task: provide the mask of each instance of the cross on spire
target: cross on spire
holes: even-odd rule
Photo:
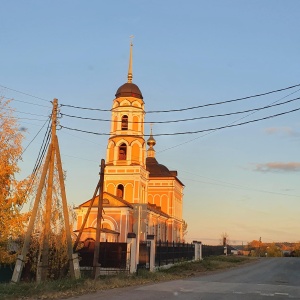
[[[132,34],[130,37],[130,54],[129,61],[128,76],[128,81],[126,82],[131,83],[132,83],[132,76],[133,78],[132,73],[132,52],[133,42],[132,42],[134,37]]]

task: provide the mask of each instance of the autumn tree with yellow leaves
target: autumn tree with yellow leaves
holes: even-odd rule
[[[21,208],[26,200],[26,196],[28,184],[28,179],[20,181],[16,180],[16,175],[20,170],[18,164],[21,158],[22,150],[22,141],[24,137],[24,133],[19,128],[17,120],[14,116],[14,112],[10,105],[10,101],[0,97],[0,263],[12,263],[15,259],[15,255],[12,254],[12,250],[10,247],[14,241],[18,240],[22,234],[28,220],[28,214],[21,213]]]

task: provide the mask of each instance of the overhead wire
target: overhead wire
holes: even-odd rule
[[[41,128],[35,136],[23,151],[20,157],[23,155],[26,150],[38,135],[44,127],[48,120],[48,125],[38,154],[33,170],[30,176],[30,180],[28,183],[24,196],[26,198],[30,195],[31,190],[34,184],[37,174],[37,172],[40,167],[43,160],[45,151],[48,146],[47,144],[47,140],[49,140],[50,132],[50,122],[51,118],[49,116],[49,119],[45,122]],[[27,200],[25,200],[23,203],[27,202]]]
[[[38,155],[33,171],[34,175],[40,167],[45,156],[46,150],[48,147],[50,143],[50,136],[51,138],[50,129],[50,122],[49,122],[47,130],[45,135],[40,149]]]
[[[292,195],[284,193],[280,193],[272,191],[270,191],[259,189],[243,186],[235,184],[222,181],[213,179],[209,179],[215,181],[219,182],[221,183],[209,182],[204,181],[200,180],[184,178],[183,176],[182,180],[186,181],[190,181],[202,183],[217,186],[221,186],[227,188],[232,188],[245,190],[249,190],[258,192],[271,194],[284,196],[300,198],[300,196],[298,195]]]
[[[234,124],[221,126],[219,127],[206,129],[194,131],[177,132],[173,133],[167,133],[155,134],[155,136],[169,136],[178,135],[193,134],[210,131],[214,131],[227,128],[235,127],[268,119],[269,119],[287,114],[300,110],[300,108],[298,108],[292,110],[276,114],[261,118],[243,122],[241,123]],[[97,135],[103,135],[107,136],[112,134],[103,133],[99,133],[83,130],[72,128],[66,126],[60,125],[62,129],[63,128],[70,130]],[[123,135],[126,136],[139,136],[137,135]],[[143,135],[146,136],[151,136],[149,135]]]
[[[14,101],[18,102],[32,105],[37,106],[43,107],[50,108],[50,106],[48,106],[40,104],[30,102],[26,101],[13,98],[6,97],[4,96],[0,96],[8,100]]]
[[[165,124],[182,122],[198,120],[202,119],[206,119],[234,115],[246,113],[256,111],[256,112],[262,110],[282,105],[293,102],[300,99],[300,97],[296,97],[298,98],[291,99],[284,102],[279,103],[265,106],[258,108],[250,109],[242,111],[238,111],[229,113],[220,114],[205,116],[191,118],[183,119],[172,120],[160,121],[128,121],[128,123],[143,124]],[[60,113],[62,117],[63,116],[80,119],[86,120],[97,121],[111,122],[111,120],[109,119],[92,118],[88,117],[84,117],[66,114],[64,113]],[[117,122],[122,123],[122,119],[117,121],[113,121],[119,123]]]
[[[179,144],[166,148],[162,150],[158,151],[158,153],[166,151],[180,146],[184,145],[200,138],[204,137],[217,131],[219,130],[217,129],[206,133],[202,135]],[[275,101],[271,102],[270,105],[277,103],[277,102],[282,100],[290,96],[291,95],[296,93],[300,91],[300,89],[297,89],[297,90],[290,93],[280,98]],[[231,125],[237,122],[246,118],[251,115],[255,114],[257,112],[252,112],[248,114],[247,115],[235,120],[234,121],[227,124],[227,125]]]
[[[13,117],[10,119],[23,120],[29,120],[38,121],[45,122],[45,120],[38,119],[28,118],[17,117]]]
[[[21,155],[22,156],[31,144],[39,134],[46,124],[48,120],[48,124],[50,122],[50,118],[47,120],[46,121],[40,129],[29,143],[22,152]]]
[[[48,100],[43,98],[32,95],[18,90],[10,88],[0,84],[0,87],[16,92],[30,97],[46,102],[52,102]]]
[[[23,114],[31,115],[36,116],[47,117],[49,116],[44,115],[31,113],[27,112],[20,111],[15,109],[7,108],[2,108],[2,110],[12,111],[15,112]]]
[[[263,96],[271,94],[276,93],[290,89],[300,86],[300,84],[295,85],[279,89],[266,92],[249,96],[238,98],[222,101],[195,106],[177,109],[165,110],[157,110],[147,111],[147,113],[162,113],[177,112],[195,109],[211,106],[218,105],[235,102],[244,100]],[[105,109],[93,108],[77,106],[64,104],[60,104],[61,107],[67,107],[85,110],[97,111],[108,112],[112,110],[110,109]]]

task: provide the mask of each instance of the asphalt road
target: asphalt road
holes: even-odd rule
[[[97,292],[97,293],[80,296],[70,299],[85,300],[107,299],[110,300],[148,300],[173,299],[188,300],[199,299],[203,300],[207,299],[212,300],[226,299],[235,300],[279,299],[300,299],[300,258],[262,258],[256,263],[242,266],[237,268],[208,275],[204,275],[187,279],[135,287],[123,288]]]

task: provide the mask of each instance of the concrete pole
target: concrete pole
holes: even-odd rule
[[[136,256],[137,245],[136,234],[134,233],[128,233],[127,238],[127,243],[130,247],[130,265],[129,272],[132,273],[136,273],[137,269],[137,265]]]
[[[154,272],[155,270],[155,255],[156,247],[154,235],[147,235],[147,242],[150,242],[150,255],[149,270],[150,272]]]

